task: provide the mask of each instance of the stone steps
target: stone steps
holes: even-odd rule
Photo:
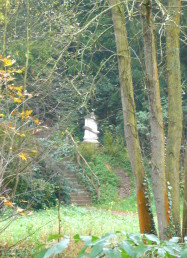
[[[79,206],[90,206],[92,205],[92,201],[91,196],[87,189],[80,181],[76,172],[72,170],[71,162],[68,162],[68,160],[66,160],[64,161],[64,165],[65,169],[62,170],[62,175],[68,184],[71,190],[70,191],[70,204],[73,204]],[[67,162],[67,166],[66,165]]]

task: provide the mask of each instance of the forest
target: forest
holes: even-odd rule
[[[0,166],[0,257],[23,257],[46,258],[50,257],[85,258],[98,258],[187,257],[187,86],[187,1],[181,0],[0,0]]]

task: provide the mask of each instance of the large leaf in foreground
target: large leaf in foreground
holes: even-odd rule
[[[58,243],[54,245],[50,248],[47,251],[44,255],[43,258],[50,258],[52,255],[56,255],[61,253],[68,247],[70,239],[69,241],[69,239],[65,239],[63,240]]]

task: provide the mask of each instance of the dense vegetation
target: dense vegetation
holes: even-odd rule
[[[171,11],[170,1],[144,0],[141,4],[137,1],[100,0],[96,1],[31,0],[0,0],[0,87],[0,212],[2,217],[0,229],[2,247],[1,253],[2,257],[10,257],[15,253],[15,257],[45,257],[65,251],[65,255],[74,257],[80,252],[80,257],[120,257],[186,257],[186,243],[187,209],[184,204],[183,233],[181,229],[182,199],[186,200],[187,182],[185,159],[187,111],[186,104],[186,80],[187,76],[186,47],[186,27],[187,7],[178,0],[171,0],[172,4],[179,7],[177,14]],[[79,180],[89,191],[95,207],[105,211],[92,211],[66,206],[71,203],[71,186],[64,178],[63,171],[75,171]],[[96,114],[99,127],[99,146],[83,143],[83,133],[84,117],[92,111]],[[119,194],[121,183],[116,170],[124,171],[129,179],[130,195],[120,199]],[[126,212],[133,212],[132,219],[125,213],[118,218],[105,210],[116,210]],[[42,226],[41,221],[48,227],[43,236],[39,228],[35,228],[31,220]],[[65,225],[70,218],[73,226],[80,220],[79,231]],[[58,217],[53,228],[47,226],[49,213],[50,219]],[[71,253],[72,241],[77,242],[77,250]],[[138,227],[137,209],[139,215],[140,233],[145,234],[140,238]],[[92,223],[96,226],[86,229],[86,223]],[[135,223],[135,229],[127,226],[128,223]],[[154,225],[155,213],[158,218],[158,224]],[[108,220],[110,227],[101,226]],[[83,222],[79,213],[86,217]],[[103,237],[100,236],[110,232],[114,232]],[[26,229],[20,231],[23,224]],[[10,231],[15,232],[10,238]],[[90,235],[85,238],[80,235]],[[146,34],[150,30],[151,35]]]

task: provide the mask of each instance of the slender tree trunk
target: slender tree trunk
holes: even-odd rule
[[[4,57],[6,53],[6,41],[7,31],[8,17],[7,19],[8,9],[7,11],[8,7],[8,1],[6,0],[2,2],[4,2],[4,27],[3,42],[3,46],[2,53]]]
[[[162,240],[168,237],[166,235],[169,224],[169,208],[167,190],[166,186],[165,171],[165,150],[164,133],[162,115],[161,105],[160,98],[160,90],[158,74],[157,66],[156,51],[152,20],[152,5],[151,0],[144,0],[141,5],[141,11],[143,31],[144,47],[145,62],[146,72],[146,82],[148,94],[150,115],[151,131],[152,162],[152,173],[151,173],[153,188],[155,202],[156,206],[158,222],[159,235]]]
[[[184,196],[183,211],[183,228],[182,232],[183,238],[183,240],[186,235],[187,237],[187,149],[185,151],[184,169],[185,180],[184,187]],[[187,147],[187,143],[186,146]]]
[[[176,231],[176,235],[181,236],[180,217],[180,204],[179,181],[179,164],[180,152],[182,133],[182,109],[181,86],[180,59],[179,47],[180,19],[181,0],[168,0],[168,10],[169,20],[167,21],[166,32],[166,47],[167,61],[168,83],[168,134],[167,139],[166,162],[166,177],[171,186],[172,209],[173,225]]]
[[[137,128],[136,115],[136,109],[134,99],[132,79],[131,68],[131,60],[128,43],[125,21],[123,4],[121,4],[121,0],[109,0],[109,3],[112,8],[112,17],[113,21],[116,44],[118,57],[118,64],[121,93],[122,107],[123,111],[124,123],[125,136],[129,155],[133,172],[134,172],[136,188],[137,200],[137,204],[138,208],[140,229],[141,233],[156,233],[149,197],[149,191],[146,179],[144,164],[143,165],[142,157],[139,140]]]

